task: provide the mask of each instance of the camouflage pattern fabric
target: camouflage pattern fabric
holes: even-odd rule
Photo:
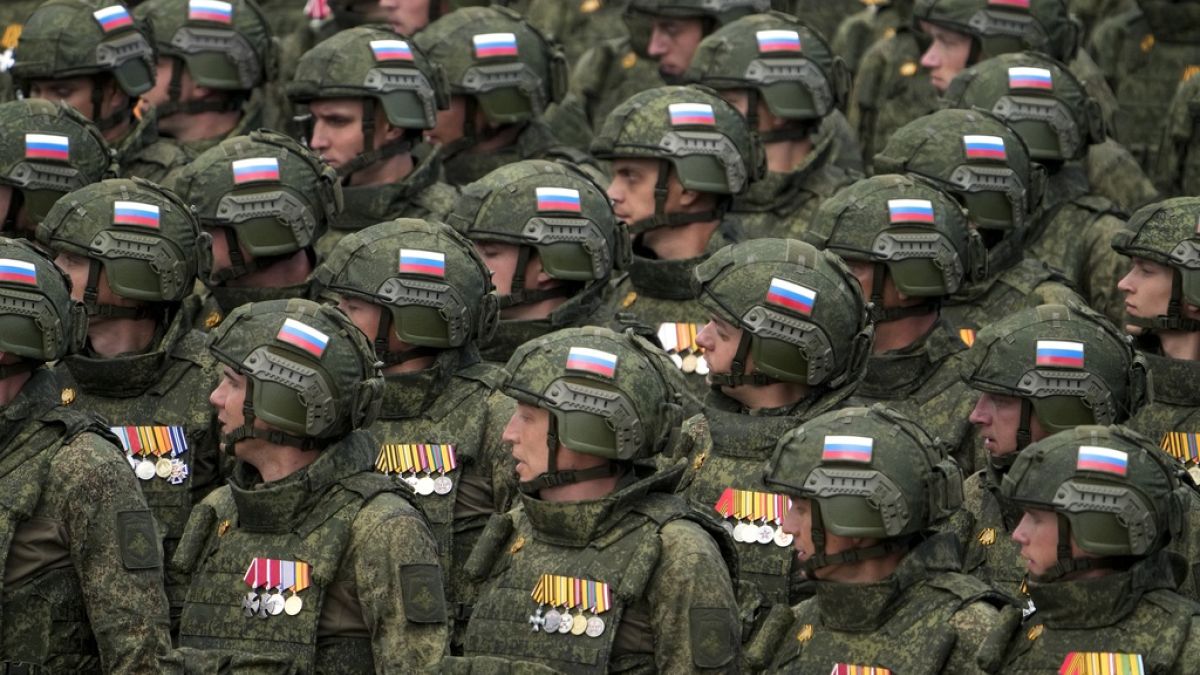
[[[865,3],[866,7],[846,17],[838,26],[835,32],[826,34],[832,36],[831,44],[835,53],[843,58],[853,73],[857,72],[867,51],[876,43],[892,37],[900,28],[909,26],[911,21],[912,0],[878,0]]]
[[[961,543],[965,546],[962,571],[982,581],[1023,607],[1029,602],[1026,589],[1026,560],[1020,556],[1020,547],[1010,536],[1020,514],[1007,513],[989,483],[986,470],[979,470],[964,481],[964,499],[961,513],[954,518],[959,522]]]
[[[859,140],[867,173],[873,173],[873,155],[883,148],[893,133],[910,121],[937,109],[937,92],[930,83],[929,72],[919,65],[923,49],[915,32],[906,27],[901,27],[890,37],[876,43],[866,51],[856,72],[848,107],[848,119]]]
[[[1175,359],[1143,350],[1142,355],[1147,361],[1149,376],[1153,386],[1153,397],[1128,421],[1128,426],[1166,448],[1172,439],[1168,436],[1173,433],[1191,434],[1200,431],[1200,363]],[[1174,452],[1181,461],[1193,465],[1200,461],[1200,450],[1194,456],[1185,442]]]
[[[860,9],[862,4],[860,0],[774,0],[773,5],[779,7],[784,11],[794,15],[806,24],[817,30],[821,35],[828,36],[834,35],[842,21]]]
[[[1136,0],[1068,0],[1068,4],[1071,14],[1077,18],[1083,25],[1082,39],[1084,44],[1087,44],[1094,28],[1105,19],[1128,11],[1136,7]]]
[[[528,159],[563,159],[573,163],[587,165],[585,169],[596,181],[606,184],[607,180],[595,167],[595,160],[578,150],[565,146],[559,141],[546,121],[539,119],[527,123],[511,146],[486,153],[474,152],[468,149],[443,157],[443,180],[451,185],[460,187],[480,179],[492,171],[513,162]]]
[[[1153,175],[1156,184],[1168,197],[1200,194],[1200,135],[1196,134],[1196,121],[1200,114],[1200,78],[1192,77],[1181,83],[1175,93],[1167,113],[1166,122]]]
[[[659,73],[656,61],[640,55],[635,51],[628,38],[614,38],[596,44],[580,56],[572,69],[569,88],[564,103],[579,106],[593,130],[598,132],[609,114],[619,105],[631,96],[643,90],[659,87],[665,84]]]
[[[942,317],[957,329],[978,329],[1019,309],[1034,307],[1043,304],[1055,304],[1086,303],[1069,285],[1067,280],[1058,272],[1039,260],[1025,257],[1016,265],[984,281],[965,286],[963,290],[948,298],[942,309]]]
[[[210,149],[220,144],[223,140],[249,134],[253,130],[264,128],[283,128],[278,124],[272,125],[266,116],[263,92],[255,91],[242,109],[242,115],[237,125],[226,134],[201,140],[182,142],[168,136],[160,136],[160,141],[169,143],[182,151],[186,159],[184,165]],[[170,171],[162,181],[169,185],[175,171]]]
[[[10,71],[14,62],[13,56],[25,21],[43,0],[11,0],[0,5],[0,27],[3,31],[0,35],[0,103],[16,99],[16,91]]]
[[[141,116],[137,123],[124,138],[115,143],[116,159],[121,177],[130,178],[140,178],[157,183],[162,184],[168,175],[188,162],[191,158],[188,153],[174,143],[160,139],[157,127],[156,116],[152,108],[139,112]]]
[[[628,31],[622,16],[629,4],[629,0],[519,0],[507,3],[522,13],[530,23],[561,45],[569,62],[575,64],[585,51],[602,41],[625,36]]]

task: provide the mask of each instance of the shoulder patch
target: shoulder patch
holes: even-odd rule
[[[407,621],[415,623],[444,623],[447,619],[447,614],[441,572],[439,566],[434,564],[401,565],[401,590]]]
[[[729,608],[690,608],[689,613],[689,628],[693,662],[696,667],[702,669],[721,668],[731,664],[740,641],[740,636],[735,636],[735,627],[740,625],[736,617]]]
[[[139,510],[137,511],[124,511],[117,514],[118,541],[123,565],[128,570],[156,569],[162,567],[162,551],[153,518],[149,510]]]

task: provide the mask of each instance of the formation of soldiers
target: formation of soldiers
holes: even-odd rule
[[[1200,77],[1200,0],[619,0],[8,0],[0,5],[0,673],[791,673],[801,674],[1200,673]]]

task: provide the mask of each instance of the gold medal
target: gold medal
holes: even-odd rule
[[[571,634],[577,636],[582,635],[586,632],[587,626],[587,619],[581,614],[573,616],[572,625],[570,630]]]
[[[284,602],[283,609],[286,614],[290,616],[295,616],[301,612],[303,605],[302,599],[297,595],[292,595]]]
[[[166,479],[172,475],[174,467],[170,459],[163,457],[158,460],[155,465],[155,473],[159,478]]]

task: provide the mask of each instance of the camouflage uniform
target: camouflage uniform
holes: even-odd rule
[[[1005,609],[1000,623],[981,648],[978,662],[988,673],[1091,672],[1089,664],[1109,664],[1135,672],[1192,673],[1200,659],[1195,640],[1200,636],[1200,605],[1174,592],[1172,563],[1161,548],[1181,531],[1181,505],[1191,498],[1188,491],[1147,440],[1122,427],[1083,426],[1044,439],[1023,451],[1001,485],[1001,497],[1019,509],[1053,511],[1058,515],[1059,557],[1052,571],[1028,583],[1034,609],[1024,615],[1016,607]],[[1106,568],[1107,574],[1097,578],[1063,579],[1069,572]],[[1100,451],[1121,465],[1121,472],[1088,461]],[[1071,540],[1085,553],[1101,557],[1069,558]],[[1122,514],[1113,513],[1112,504],[1122,504]]]
[[[85,306],[91,316],[119,319],[154,318],[160,334],[143,352],[109,357],[98,355],[88,347],[59,361],[54,370],[62,384],[62,402],[102,417],[120,439],[130,464],[137,467],[142,489],[158,523],[166,556],[173,554],[192,507],[221,482],[217,424],[207,398],[217,382],[217,366],[204,348],[204,335],[191,329],[190,297],[197,277],[208,273],[210,245],[191,212],[175,195],[142,180],[114,179],[96,183],[71,193],[54,206],[39,226],[38,241],[52,251],[82,257],[89,266],[88,282],[83,292]],[[98,279],[103,272],[114,296],[137,303],[131,307],[97,303]],[[132,224],[121,205],[153,211],[153,224]],[[185,588],[178,587],[178,580],[168,576],[167,589],[176,619]]]
[[[971,331],[1021,308],[1045,304],[1064,304],[1083,301],[1069,288],[1067,279],[1041,261],[1024,256],[1024,249],[1044,192],[1044,172],[1031,162],[1028,149],[1018,135],[992,114],[981,111],[943,110],[903,126],[874,160],[879,172],[908,173],[931,182],[956,196],[965,205],[972,224],[980,231],[987,248],[988,276],[965,285],[947,299],[941,313],[955,328]]]
[[[683,467],[679,463],[653,471],[653,458],[669,450],[682,415],[679,374],[659,350],[631,333],[619,335],[605,329],[587,327],[565,329],[534,340],[518,349],[506,367],[509,377],[502,389],[520,401],[549,410],[549,471],[522,485],[519,506],[507,514],[494,516],[467,564],[469,572],[486,577],[470,621],[465,644],[466,657],[493,656],[516,662],[532,662],[569,672],[692,673],[730,672],[738,663],[737,607],[730,579],[723,532],[670,493]],[[586,480],[601,475],[619,475],[615,489],[601,498],[577,501],[548,501],[537,496],[543,487]],[[570,612],[565,594],[536,592],[540,579],[557,574],[563,583],[605,584],[598,595],[611,601],[607,608],[582,601]],[[610,460],[604,465],[581,471],[557,471],[555,467],[560,446]],[[612,370],[580,368],[575,356],[582,348],[612,364]],[[555,616],[565,616],[567,631],[555,627]],[[593,625],[584,637],[584,621]]]
[[[14,53],[25,22],[43,0],[11,0],[0,6],[0,25],[3,31],[0,35],[0,103],[15,99],[16,89],[13,84],[10,71],[14,63]]]
[[[824,204],[803,238],[818,247],[830,250],[846,260],[874,263],[874,288],[862,290],[869,298],[874,324],[939,311],[942,300],[963,286],[987,275],[983,243],[952,196],[906,176],[881,175],[860,181]],[[959,379],[957,362],[968,346],[955,327],[939,319],[924,336],[903,348],[870,355],[865,373],[850,400],[861,406],[880,401],[913,419],[920,419],[925,429],[938,440],[965,470],[972,470],[976,464],[974,435],[968,418],[976,397]],[[910,307],[884,308],[884,285],[887,278],[908,298],[921,301]],[[918,209],[905,211],[905,205],[915,205]]]
[[[81,347],[86,331],[86,313],[69,298],[68,281],[50,261],[26,244],[0,238],[0,257],[6,270],[20,272],[0,282],[0,295],[6,296],[0,314],[0,351],[20,357],[17,363],[0,366],[4,379],[32,370],[31,375],[0,415],[0,489],[6,497],[0,534],[3,575],[3,611],[0,615],[0,657],[7,670],[18,672],[157,672],[157,658],[170,648],[166,599],[162,587],[162,559],[153,518],[131,472],[107,431],[92,418],[60,407],[55,377],[39,366]]]
[[[695,270],[701,305],[710,313],[741,329],[741,338],[731,372],[711,372],[708,377],[714,386],[705,401],[703,413],[684,421],[685,444],[681,450],[692,462],[678,489],[696,511],[720,514],[738,542],[739,568],[737,579],[745,638],[750,639],[774,615],[786,615],[786,608],[808,594],[794,551],[784,544],[752,538],[733,526],[745,517],[755,527],[778,525],[783,513],[740,516],[721,505],[729,492],[773,493],[757,473],[784,432],[813,417],[842,405],[861,376],[872,340],[866,310],[858,284],[836,256],[795,240],[757,239],[722,249]],[[763,385],[780,382],[800,383],[808,388],[802,399],[780,408],[750,411],[716,386]],[[785,305],[769,295],[781,282],[816,294],[808,311]],[[758,648],[747,655],[751,668],[764,668],[771,659]],[[745,372],[747,354],[754,357],[754,371]]]
[[[180,634],[178,659],[192,672],[205,672],[251,666],[259,671],[367,673],[423,669],[436,663],[447,646],[448,624],[436,543],[407,486],[370,471],[375,453],[368,433],[352,430],[372,423],[379,409],[382,387],[373,350],[360,331],[339,311],[300,299],[248,304],[233,312],[214,334],[209,346],[218,360],[246,375],[246,424],[222,438],[228,448],[248,437],[319,451],[314,462],[280,479],[265,484],[252,465],[239,461],[229,485],[218,489],[196,508],[171,566],[191,578]],[[282,616],[282,593],[288,588],[269,572],[272,560],[309,565],[309,576],[297,570],[294,594],[302,604]],[[288,325],[324,342],[303,348],[285,337]],[[253,426],[255,418],[272,421],[267,428]]]
[[[965,480],[964,503],[955,527],[966,548],[963,570],[1026,605],[1025,579],[1026,565],[1010,535],[1021,515],[996,499],[1002,480],[1030,440],[1033,418],[1049,434],[1082,425],[1124,423],[1147,399],[1146,365],[1125,337],[1099,315],[1081,306],[1044,305],[1012,314],[985,328],[963,360],[962,377],[974,390],[1021,399],[1021,417],[1016,430],[1017,450],[1001,456],[988,455],[979,470]],[[1038,351],[1049,341],[1078,345],[1082,364],[1046,364]]]
[[[842,21],[860,8],[862,4],[860,0],[773,0],[772,4],[783,11],[796,16],[807,25],[813,28],[823,35],[833,36]]]
[[[1166,115],[1166,121],[1153,174],[1156,183],[1166,196],[1200,195],[1200,146],[1196,132],[1197,120],[1200,116],[1200,78],[1192,77],[1181,83],[1176,91]]]
[[[913,0],[872,0],[864,3],[866,7],[857,12],[845,17],[832,35],[832,46],[834,53],[843,58],[850,70],[855,73],[859,70],[866,52],[875,44],[896,34],[898,30],[911,24],[911,17]]]
[[[848,408],[813,419],[782,437],[763,477],[768,485],[790,497],[808,500],[811,506],[811,538],[816,550],[809,552],[803,567],[811,573],[829,565],[905,552],[894,573],[876,582],[850,583],[816,580],[816,595],[793,608],[791,628],[777,636],[779,646],[770,672],[815,673],[834,663],[834,673],[851,672],[848,668],[886,668],[890,672],[920,674],[976,672],[973,661],[975,648],[996,622],[1001,599],[982,582],[958,573],[958,556],[952,536],[929,533],[957,509],[962,499],[961,475],[956,465],[918,425],[882,406],[867,408]],[[878,541],[874,547],[826,554],[825,532]],[[853,441],[866,451],[852,458],[830,453],[831,438]],[[881,484],[888,486],[886,496],[875,490]]]
[[[861,175],[860,150],[837,106],[844,101],[849,78],[843,63],[833,55],[822,37],[788,15],[773,12],[748,16],[723,26],[700,43],[687,74],[688,80],[722,91],[747,93],[748,124],[757,130],[759,101],[763,101],[774,116],[789,121],[786,128],[758,132],[762,143],[810,140],[814,146],[803,162],[788,172],[768,171],[764,178],[752,184],[745,194],[735,198],[722,224],[733,237],[795,237],[806,228],[820,203]],[[778,31],[784,31],[788,38],[780,40]]]

